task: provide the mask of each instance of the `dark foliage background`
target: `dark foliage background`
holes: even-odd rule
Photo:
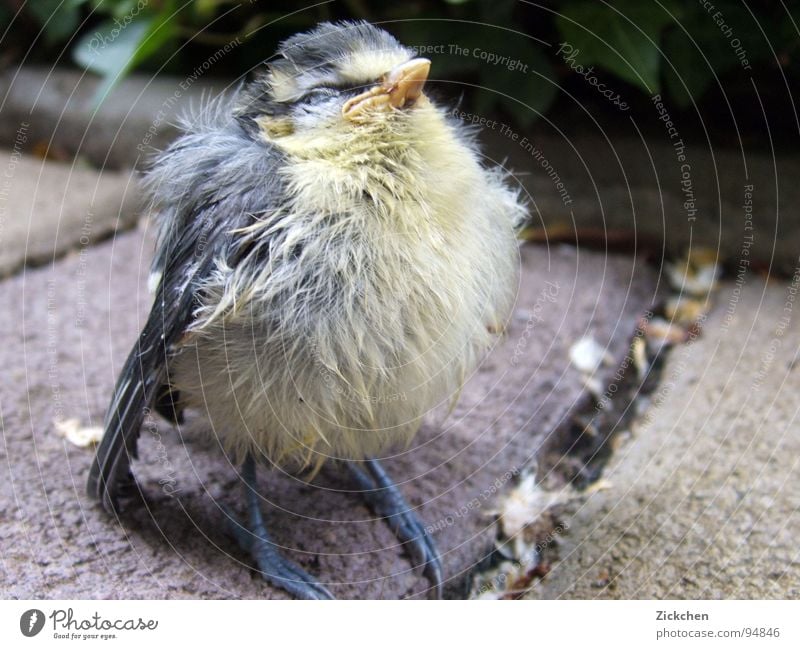
[[[119,80],[132,72],[185,75],[234,38],[242,42],[214,64],[208,75],[234,77],[247,74],[272,54],[279,40],[326,19],[365,19],[384,25],[405,43],[419,48],[434,61],[433,75],[441,93],[462,97],[464,109],[500,117],[527,128],[545,117],[573,130],[600,122],[604,128],[624,127],[627,115],[606,98],[613,94],[634,110],[649,103],[655,94],[661,94],[674,112],[685,114],[684,125],[700,114],[693,128],[703,130],[720,145],[735,135],[756,146],[764,136],[767,122],[778,144],[793,145],[776,134],[797,132],[798,118],[792,99],[800,71],[797,52],[800,45],[800,1],[769,0],[753,3],[736,0],[552,0],[538,3],[521,0],[418,0],[387,2],[376,0],[335,0],[307,5],[286,0],[237,1],[219,0],[7,0],[0,7],[4,67],[22,60],[84,68],[104,78],[98,89],[98,103]],[[604,97],[593,84],[609,90]],[[754,79],[759,100],[754,101]]]

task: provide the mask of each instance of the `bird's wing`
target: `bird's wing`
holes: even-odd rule
[[[221,264],[231,266],[241,261],[243,243],[232,233],[270,210],[271,198],[278,194],[275,151],[249,137],[243,128],[230,120],[230,105],[222,104],[205,108],[200,120],[188,124],[187,132],[159,156],[146,178],[145,186],[152,198],[152,208],[160,214],[161,224],[153,270],[160,278],[149,317],[119,376],[105,421],[105,432],[90,470],[87,489],[90,496],[100,501],[107,510],[114,511],[119,496],[131,482],[130,463],[137,455],[137,439],[149,410],[168,389],[168,360],[180,346],[181,339],[195,320],[203,285]]]
[[[127,359],[119,376],[104,424],[105,432],[90,470],[88,489],[90,495],[100,501],[108,511],[116,510],[117,497],[130,480],[130,460],[137,457],[137,442],[142,424],[150,407],[167,380],[167,361],[192,319],[195,308],[195,293],[189,284],[181,292],[175,291],[170,276],[164,274],[148,319]],[[197,269],[196,280],[209,268],[205,266]],[[177,301],[169,300],[167,296],[177,294]]]

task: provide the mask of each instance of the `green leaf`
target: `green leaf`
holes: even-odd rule
[[[800,8],[796,6],[786,8],[788,15],[782,15],[780,22],[780,36],[785,45],[789,45],[796,46],[800,41]]]
[[[74,33],[80,21],[80,13],[79,6],[84,2],[73,0],[38,0],[25,3],[25,7],[42,26],[46,43],[51,45],[65,41]]]
[[[441,21],[427,21],[421,22],[408,21],[399,23],[395,29],[403,43],[420,55],[432,60],[431,79],[438,82],[449,83],[455,78],[477,70],[479,62],[469,56],[468,52],[473,46],[486,41],[486,28],[457,22]]]
[[[493,24],[505,24],[509,25],[513,24],[512,19],[512,15],[515,7],[519,2],[516,0],[482,0],[480,7],[481,18]]]
[[[682,20],[680,26],[675,25],[664,35],[664,84],[672,99],[681,107],[688,107],[693,99],[698,101],[707,88],[716,83],[714,76],[721,77],[737,69],[742,70],[745,62],[749,65],[770,55],[769,48],[763,37],[757,29],[750,14],[739,6],[724,0],[717,0],[714,11],[710,13],[699,7],[687,14]],[[738,44],[744,60],[737,55],[735,44]]]
[[[615,10],[603,2],[586,0],[568,5],[556,20],[561,36],[572,50],[564,49],[558,56],[571,56],[571,62],[585,66],[597,65],[652,94],[659,91],[660,54],[658,48],[662,30],[673,22],[673,18],[656,3],[633,0],[620,0],[614,3]],[[675,0],[662,2],[677,18],[680,14],[680,7]]]
[[[112,2],[104,1],[97,3],[95,10],[99,13],[104,14],[121,20],[128,15],[131,19],[143,12],[146,12],[150,3],[142,0],[142,6],[139,5],[139,0],[115,0]]]
[[[667,60],[664,64],[664,84],[671,98],[682,108],[689,106],[693,99],[697,102],[713,80],[715,72],[719,73],[731,64],[725,57],[726,52],[725,45],[719,38],[719,33],[710,30],[717,28],[704,16],[696,16],[685,19],[682,23],[698,45],[693,44],[689,36],[677,27],[669,31],[664,38],[664,53]]]
[[[105,22],[97,29],[82,36],[72,53],[74,61],[85,68],[102,76],[103,80],[96,91],[94,99],[95,105],[99,106],[113,87],[124,77],[127,72],[148,58],[162,45],[175,35],[175,24],[164,10],[159,16],[141,16],[129,21],[125,19],[116,19]]]
[[[120,73],[132,65],[137,51],[148,32],[153,22],[152,18],[135,20],[126,26],[120,27],[121,23],[106,21],[95,30],[82,36],[78,42],[72,54],[75,62],[87,69],[103,76]]]
[[[441,86],[450,85],[448,91],[457,91],[462,80],[477,81],[477,88],[464,87],[471,100],[471,109],[486,117],[499,105],[516,117],[521,124],[526,125],[534,121],[552,102],[557,93],[552,68],[539,43],[530,38],[495,25],[473,24],[456,21],[408,22],[397,24],[401,41],[432,61],[431,82]]]
[[[482,61],[480,72],[481,84],[488,89],[476,95],[476,109],[480,112],[488,112],[496,105],[500,105],[513,115],[521,125],[527,126],[534,122],[551,105],[557,94],[557,86],[554,82],[555,75],[549,62],[537,45],[522,37],[515,37],[504,44],[502,51],[490,53],[502,58],[507,56],[507,61],[493,63],[487,59]]]
[[[195,15],[204,20],[209,20],[217,13],[220,8],[227,0],[195,0],[193,7]]]
[[[692,51],[693,46],[683,33],[672,31],[665,38],[664,51],[669,64],[664,64],[664,85],[670,96],[680,108],[684,108],[690,105],[692,100],[698,101],[713,79],[713,70],[706,62],[698,58],[698,53]]]
[[[151,26],[136,52],[134,60],[134,67],[153,56],[163,45],[177,36],[178,30],[178,16],[174,12],[174,3],[168,2],[151,23]]]

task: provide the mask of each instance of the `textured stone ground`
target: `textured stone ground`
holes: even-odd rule
[[[179,433],[166,424],[143,436],[136,473],[148,496],[147,508],[129,510],[120,523],[108,517],[83,494],[91,451],[73,446],[55,433],[54,419],[78,418],[84,424],[99,424],[116,374],[136,335],[149,300],[143,287],[150,254],[149,238],[135,230],[42,268],[32,269],[0,283],[0,321],[5,343],[0,349],[3,444],[0,448],[0,544],[2,548],[0,596],[19,598],[181,597],[285,598],[253,575],[240,552],[224,531],[222,503],[239,511],[237,477],[217,447],[196,441],[191,420]],[[527,246],[522,249],[522,275],[517,308],[506,339],[471,378],[455,411],[441,424],[426,425],[413,447],[385,462],[423,519],[440,528],[435,536],[443,555],[450,596],[462,596],[467,573],[488,553],[495,534],[490,510],[507,483],[502,476],[530,461],[550,431],[562,421],[583,392],[581,376],[566,360],[572,342],[589,333],[621,359],[637,317],[651,302],[656,280],[651,270],[632,258],[606,256],[565,247],[547,248]],[[275,537],[288,554],[326,582],[337,596],[355,598],[413,597],[425,588],[384,523],[376,520],[356,497],[340,490],[352,487],[344,477],[326,469],[309,485],[301,477],[265,471],[260,482]],[[158,485],[167,470],[174,471],[178,495],[169,497]],[[481,507],[458,512],[475,497]]]
[[[118,229],[131,226],[138,217],[136,179],[133,172],[106,171],[102,173],[79,165],[47,161],[22,153],[30,149],[30,143],[27,139],[15,149],[0,152],[0,278],[20,270],[24,264],[40,265],[59,257],[66,251],[79,249],[111,235]]]
[[[593,494],[585,503],[568,513],[569,533],[559,538],[560,560],[531,596],[541,598],[667,598],[795,598],[800,596],[800,550],[797,541],[800,530],[800,438],[798,430],[800,364],[800,303],[792,302],[797,287],[750,277],[739,302],[735,284],[723,284],[701,337],[670,355],[661,386],[628,443],[618,449],[605,475],[613,487]]]

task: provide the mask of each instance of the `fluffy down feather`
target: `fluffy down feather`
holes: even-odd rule
[[[197,291],[199,307],[169,365],[169,378],[182,403],[207,415],[213,431],[237,460],[250,450],[280,464],[319,466],[328,457],[363,459],[410,441],[426,413],[439,404],[454,401],[464,380],[504,326],[514,299],[518,258],[515,232],[527,211],[499,168],[485,168],[468,132],[448,118],[444,110],[423,98],[412,110],[379,115],[359,126],[333,120],[323,131],[300,128],[274,129],[265,117],[255,139],[232,118],[242,97],[233,97],[185,124],[186,134],[160,157],[148,176],[147,186],[162,220],[155,272],[161,271],[172,240],[187,228],[223,230],[225,243],[215,248],[216,264]]]

